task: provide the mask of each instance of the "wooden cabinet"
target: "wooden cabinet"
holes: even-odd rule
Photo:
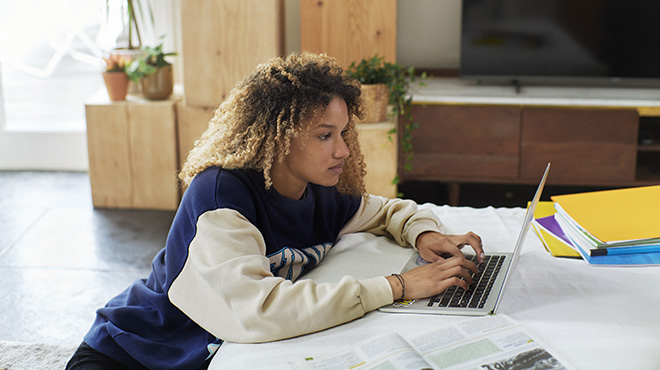
[[[403,155],[399,156],[398,172],[402,181],[437,181],[451,184],[449,198],[451,204],[458,202],[458,183],[492,183],[537,184],[547,162],[552,162],[552,170],[548,180],[548,184],[591,186],[609,186],[618,187],[655,184],[660,183],[660,123],[646,123],[634,107],[607,108],[589,107],[551,107],[516,105],[461,104],[413,104],[412,115],[420,127],[413,131],[413,146],[412,171],[405,171]],[[648,138],[645,145],[639,127]]]
[[[402,180],[424,180],[455,179],[476,180],[486,178],[508,179],[517,177],[519,161],[520,121],[520,107],[461,106],[421,105],[412,105],[412,115],[421,126],[413,131],[413,143],[414,153],[411,172],[403,170],[403,155],[399,160],[399,175]],[[400,125],[399,130],[404,130]]]
[[[639,135],[639,145],[637,149],[636,178],[639,181],[648,181],[660,183],[660,111],[657,116],[646,116],[640,118]]]
[[[603,185],[635,182],[636,158],[639,118],[637,111],[630,109],[625,110],[534,108],[524,108],[521,120],[521,135],[520,178],[533,182],[540,170],[548,161],[552,161],[552,183],[580,183],[590,185]]]

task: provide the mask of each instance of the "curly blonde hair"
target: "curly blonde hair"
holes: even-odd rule
[[[345,75],[335,59],[326,55],[303,52],[275,58],[261,65],[234,87],[227,98],[216,111],[207,128],[188,155],[186,163],[182,167],[179,177],[185,185],[189,185],[195,176],[208,167],[217,166],[227,169],[251,169],[263,171],[266,189],[272,186],[270,171],[275,161],[282,161],[289,152],[292,137],[304,134],[312,119],[325,110],[334,96],[343,97],[348,109],[349,121],[344,139],[350,152],[336,187],[340,193],[354,195],[366,195],[364,182],[365,166],[358,142],[358,134],[355,128],[354,117],[363,118],[359,82]]]

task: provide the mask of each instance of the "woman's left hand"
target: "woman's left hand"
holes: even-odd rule
[[[445,259],[442,255],[450,254],[457,257],[464,258],[461,249],[467,245],[471,246],[477,256],[479,262],[482,262],[484,255],[483,245],[480,237],[476,234],[472,232],[459,235],[448,235],[430,231],[420,234],[417,238],[416,243],[420,256],[425,260],[429,262],[436,262]]]

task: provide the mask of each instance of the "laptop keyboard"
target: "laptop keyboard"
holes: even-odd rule
[[[487,255],[482,263],[478,263],[476,256],[468,257],[471,261],[477,264],[478,270],[477,274],[472,274],[473,284],[470,285],[467,291],[460,287],[453,286],[447,289],[443,292],[431,298],[427,306],[448,307],[483,308],[498,274],[505,260],[505,256]]]

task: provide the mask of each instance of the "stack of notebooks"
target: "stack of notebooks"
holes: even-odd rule
[[[540,204],[534,216],[533,227],[549,252],[554,256],[583,258],[588,264],[614,266],[651,265],[660,264],[660,186],[642,187],[552,196],[552,201]]]

